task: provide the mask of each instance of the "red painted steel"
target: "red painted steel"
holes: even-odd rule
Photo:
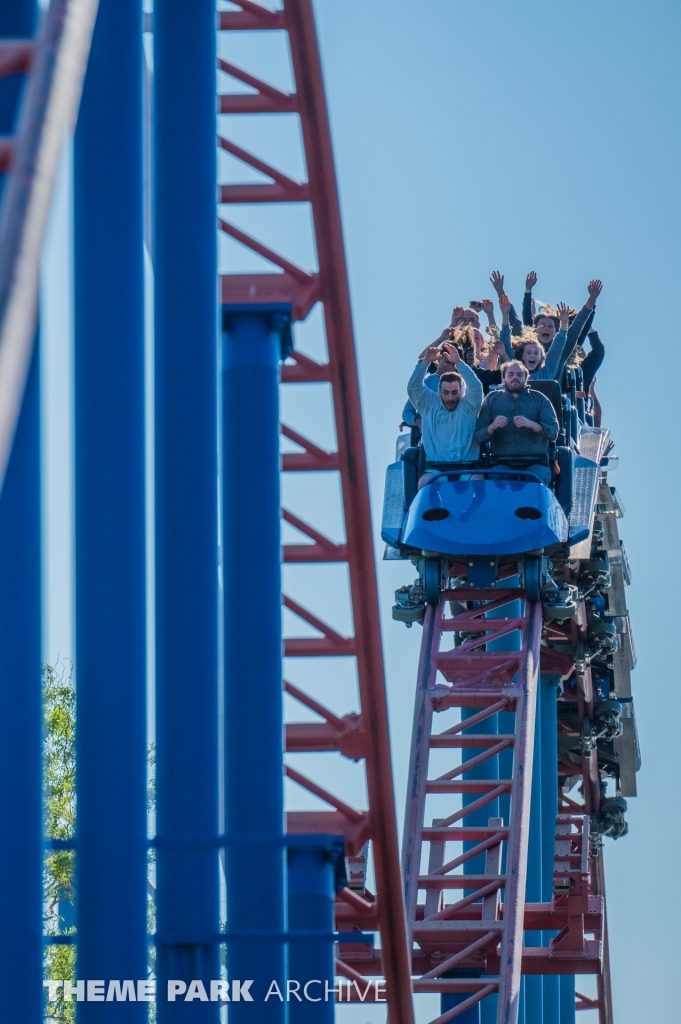
[[[303,451],[283,455],[283,472],[314,472],[336,470],[340,473],[346,540],[337,544],[290,510],[283,510],[283,519],[314,543],[284,545],[285,563],[344,563],[348,566],[355,635],[344,637],[310,610],[286,595],[284,606],[322,635],[319,639],[292,638],[285,640],[286,657],[355,657],[360,697],[359,714],[335,715],[289,682],[286,692],[322,717],[322,722],[287,725],[287,751],[337,751],[365,764],[369,810],[357,811],[313,781],[287,767],[288,776],[334,808],[323,812],[299,811],[288,813],[288,830],[294,832],[344,832],[347,851],[354,856],[371,840],[377,895],[367,894],[368,911],[381,928],[381,974],[385,976],[390,1017],[394,1024],[413,1024],[409,955],[403,905],[389,741],[388,722],[364,442],[350,301],[338,196],[318,45],[311,0],[286,0],[282,11],[272,11],[249,0],[237,0],[240,10],[219,13],[219,29],[224,32],[280,29],[287,33],[295,80],[295,93],[287,94],[224,59],[219,68],[254,91],[219,96],[221,114],[296,113],[300,119],[308,181],[298,182],[228,139],[219,139],[220,148],[273,180],[269,184],[221,184],[218,197],[222,204],[309,202],[312,211],[319,267],[317,272],[306,271],[223,218],[219,222],[221,231],[281,269],[279,273],[223,275],[220,283],[223,303],[289,302],[296,320],[304,319],[316,303],[323,303],[329,363],[325,365],[295,351],[282,370],[282,383],[329,382],[332,391],[338,450],[329,451],[283,424],[281,433]],[[339,896],[337,918],[343,927],[367,927],[367,908],[346,894]],[[346,976],[362,978],[347,965]]]
[[[447,591],[438,607],[429,606],[425,620],[414,721],[403,854],[405,896],[409,928],[428,967],[413,984],[415,991],[471,991],[471,996],[437,1021],[451,1020],[492,993],[498,993],[498,1021],[513,1024],[517,1019],[523,948],[524,907],[535,710],[539,666],[541,607],[527,603],[524,616],[486,619],[485,612],[501,608],[518,598],[518,590],[478,591],[467,586],[464,599],[488,604],[445,618],[446,601],[461,601],[461,592]],[[468,782],[459,776],[512,746],[514,753],[513,778]],[[428,792],[453,794],[480,794],[474,801],[427,826],[424,819]],[[428,778],[430,749],[481,749],[479,754],[432,780]],[[454,965],[485,967],[488,958],[497,956],[502,966],[496,978],[467,979],[465,988],[439,977]],[[491,816],[486,827],[465,825],[466,817],[508,791],[511,795],[510,822]],[[462,734],[468,725],[481,723],[501,709],[516,713],[513,734]],[[461,707],[481,708],[475,715],[440,733],[433,732],[433,713]],[[482,650],[487,642],[520,630],[522,642],[520,651],[491,652]],[[483,876],[452,873],[484,849],[486,854]],[[475,842],[472,848],[445,863],[446,842]],[[444,903],[445,890],[465,887],[473,892],[453,903]],[[448,650],[441,649],[444,638],[456,632],[461,642]],[[420,874],[423,844],[429,843],[428,873]],[[500,874],[503,843],[506,847],[506,873]],[[425,903],[418,904],[418,891],[426,891]],[[503,912],[499,894],[505,889]]]
[[[436,1021],[452,1020],[493,993],[498,993],[498,1024],[516,1024],[521,974],[596,974],[602,985],[605,924],[598,869],[589,840],[589,816],[583,812],[559,815],[556,821],[554,895],[551,903],[524,904],[536,694],[540,663],[546,657],[553,666],[552,651],[541,643],[546,634],[540,605],[526,603],[522,617],[484,618],[518,598],[520,591],[501,587],[480,591],[467,586],[444,593],[438,609],[429,606],[426,613],[417,687],[403,849],[405,896],[409,928],[416,943],[412,963],[414,992],[471,992],[468,998]],[[512,779],[464,780],[460,776],[510,747],[514,750]],[[473,801],[428,825],[424,822],[428,794],[467,795]],[[474,756],[433,779],[428,777],[430,750],[468,749]],[[510,821],[491,817],[485,827],[467,825],[468,816],[510,791]],[[507,735],[464,732],[501,711],[515,712],[515,730]],[[433,714],[454,708],[480,709],[443,732],[434,732]],[[547,947],[523,947],[523,931],[552,930],[558,933]],[[492,652],[483,648],[492,640],[519,631],[521,650]],[[484,851],[485,873],[464,875],[457,870]],[[452,967],[479,968],[479,978],[452,979],[441,976]],[[475,845],[445,862],[445,842],[465,842]],[[445,893],[466,888],[469,894],[448,904]],[[424,842],[429,845],[427,874],[420,873]],[[458,614],[446,615],[447,601],[457,602]],[[507,844],[505,873],[501,873],[503,843]],[[456,646],[446,648],[447,638],[453,636]],[[425,902],[418,903],[418,891],[425,892]],[[363,964],[362,971],[371,973],[371,964]]]

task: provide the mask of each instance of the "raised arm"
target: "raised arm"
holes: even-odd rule
[[[567,333],[567,344],[568,358],[578,343],[586,326],[587,331],[593,318],[596,302],[602,290],[602,281],[595,279],[589,282],[588,288],[589,296],[585,304],[579,312],[571,324]]]
[[[512,306],[507,295],[503,292],[499,301],[503,319],[500,334],[500,340],[503,344],[506,355],[509,360],[516,358],[511,342],[511,336],[510,317]]]
[[[568,333],[569,315],[569,307],[563,303],[559,303],[557,308],[560,319],[560,328],[552,342],[546,357],[545,370],[551,379],[560,380],[562,375],[567,357],[566,349]]]
[[[605,348],[599,336],[597,331],[590,331],[588,336],[591,348],[581,366],[583,377],[583,390],[588,393],[591,384],[604,359],[605,353]]]
[[[505,346],[500,337],[492,338],[493,343],[489,352],[486,358],[486,368],[491,371],[497,370],[500,361],[503,362],[506,358],[506,351]]]
[[[526,278],[525,291],[523,297],[522,317],[524,326],[533,326],[532,303],[532,291],[537,281],[537,275],[535,271],[530,271]]]
[[[494,305],[493,300],[489,298],[482,299],[482,308],[486,315],[488,320],[488,326],[491,328],[496,326],[496,323],[494,313]]]
[[[425,385],[424,380],[430,363],[438,360],[441,354],[439,344],[431,344],[421,354],[414,370],[411,375],[407,388],[409,398],[417,411],[422,412],[440,402],[439,396]]]
[[[522,324],[516,313],[514,307],[509,302],[509,320],[511,333],[517,336],[522,334]],[[500,302],[505,293],[504,290],[504,276],[498,271],[493,271],[490,280],[496,292]]]

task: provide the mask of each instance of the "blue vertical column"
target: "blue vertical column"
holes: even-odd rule
[[[542,675],[539,682],[539,712],[541,736],[541,768],[542,778],[541,789],[542,811],[542,902],[551,903],[553,896],[553,873],[555,838],[555,821],[558,810],[558,789],[557,756],[558,739],[557,724],[557,691],[561,677]],[[546,1023],[560,1020],[560,977],[556,975],[545,975],[543,981],[543,996],[544,1016]],[[548,946],[550,941],[558,932],[546,930],[543,934],[543,945]]]
[[[511,778],[513,749],[507,753],[489,759],[481,765],[464,774],[463,779],[484,779]],[[514,715],[510,713],[500,713],[489,717],[477,725],[465,730],[465,734],[476,734],[514,733]],[[479,1004],[470,1008],[460,1017],[464,1024],[492,1024],[496,1020],[497,1006],[497,996],[492,994]],[[491,802],[479,810],[467,816],[466,824],[485,827],[490,817],[503,816],[507,825],[510,797]],[[519,649],[519,634],[510,634],[486,645],[486,650],[493,651]],[[519,601],[488,612],[485,618],[492,619],[521,615]],[[483,874],[485,867],[485,853],[464,864],[464,874]],[[468,998],[468,993],[445,995],[441,1000],[442,1012],[454,1007]],[[479,749],[463,749],[462,761],[468,760],[480,753]],[[462,720],[471,717],[482,709],[462,709]],[[462,802],[465,807],[478,798],[478,794],[464,795]],[[452,972],[450,976],[465,976],[465,972]],[[517,580],[508,582],[509,586],[517,585]],[[476,844],[465,844],[464,849],[469,848]]]
[[[247,932],[261,930],[281,933],[286,927],[284,844],[282,667],[279,412],[279,365],[291,335],[289,307],[225,307],[222,382],[222,527],[224,600],[225,744],[225,827],[231,842],[226,851],[226,871],[228,931]],[[253,978],[256,998],[262,1001],[273,979],[284,992],[285,946],[281,941],[262,939],[256,943],[252,940],[232,941],[227,952],[230,979]],[[258,1024],[283,1024],[286,1006],[271,998],[259,1008]],[[230,1024],[253,1019],[247,1004],[230,1005]]]
[[[37,1024],[42,1021],[42,859],[41,726],[41,602],[39,356],[35,347],[13,447],[0,496],[0,709],[0,820],[3,824],[0,842],[0,870],[4,879],[0,941],[0,977],[5,1019]]]
[[[0,820],[4,823],[0,847],[0,870],[3,878],[12,882],[4,888],[0,937],[0,981],[6,1018],[36,1024],[42,1021],[42,820],[41,747],[41,593],[39,355],[35,348],[13,446],[0,496],[0,734]],[[5,0],[0,7],[0,37],[29,37],[34,33],[36,0]],[[23,75],[0,80],[0,134],[11,134],[14,128]],[[0,200],[4,177],[0,176]]]
[[[219,889],[218,884],[218,615],[217,536],[217,288],[216,171],[216,18],[214,0],[156,0],[154,11],[153,185],[154,189],[155,371],[155,554],[157,804],[157,904],[158,1024],[218,1021],[219,1004],[180,993],[172,1000],[167,999],[169,980],[188,983],[218,978]]]
[[[560,982],[560,1011],[559,1024],[575,1024],[576,1020],[576,994],[575,975],[562,975],[559,980]]]
[[[76,638],[77,749],[77,888],[78,977],[88,979],[145,979],[147,972],[145,499],[144,440],[144,331],[141,76],[141,14],[137,0],[100,0],[74,144]],[[87,1002],[78,1006],[79,1021],[146,1021],[145,1003]]]
[[[288,926],[290,930],[316,930],[332,933],[334,925],[334,877],[333,836],[324,844],[324,837],[301,836],[301,845],[292,845],[288,850]],[[327,999],[325,994],[334,987],[334,949],[332,941],[312,938],[293,941],[289,944],[288,979],[299,984],[289,1001],[289,1024],[334,1024],[335,1016],[334,997]],[[338,855],[343,856],[343,838],[336,838],[339,847]],[[312,843],[315,838],[319,839],[319,846]]]

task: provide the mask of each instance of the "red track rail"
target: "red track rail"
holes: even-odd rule
[[[343,636],[292,598],[284,597],[285,607],[321,634],[320,638],[290,638],[285,641],[286,657],[351,657],[356,659],[360,701],[359,714],[335,715],[291,683],[286,692],[322,718],[322,722],[287,725],[286,748],[291,752],[336,750],[365,764],[369,810],[357,811],[302,774],[287,767],[288,777],[332,806],[329,812],[299,811],[288,813],[288,831],[344,833],[348,854],[355,855],[371,840],[377,891],[376,898],[345,891],[337,905],[337,918],[342,927],[381,927],[382,965],[391,1019],[397,1024],[412,1024],[409,958],[401,885],[382,652],[364,442],[350,301],[338,196],[325,95],[311,0],[286,0],[282,11],[272,11],[248,0],[237,0],[240,11],[220,13],[219,27],[222,32],[280,30],[287,32],[296,86],[295,94],[287,94],[224,59],[219,69],[256,91],[219,96],[221,114],[296,113],[300,118],[308,180],[297,182],[231,141],[221,137],[218,145],[237,159],[272,179],[270,183],[220,185],[220,203],[310,203],[312,211],[319,264],[318,273],[306,271],[226,220],[220,219],[221,230],[280,269],[274,274],[230,274],[222,277],[223,303],[289,302],[296,320],[304,319],[317,301],[323,304],[329,362],[323,365],[296,351],[282,371],[282,383],[329,382],[332,389],[338,451],[330,452],[285,425],[281,432],[303,450],[283,457],[283,472],[339,471],[346,535],[344,544],[332,541],[300,516],[284,510],[284,519],[313,543],[284,545],[284,562],[347,563],[355,635]],[[360,976],[342,961],[337,969],[353,980]]]

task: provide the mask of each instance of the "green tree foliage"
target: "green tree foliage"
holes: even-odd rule
[[[48,839],[71,840],[75,838],[76,814],[76,750],[75,746],[76,700],[71,666],[62,663],[55,666],[44,665],[43,671],[44,742],[43,757],[45,833]],[[47,935],[75,935],[75,854],[73,850],[57,850],[46,853],[44,873],[44,926]],[[46,944],[44,979],[76,979],[76,944]],[[75,1024],[77,1003],[71,1000],[64,1001],[59,994],[57,1002],[45,1002],[45,1024]],[[155,869],[155,850],[149,850],[148,930],[152,934],[155,929],[155,909],[153,877]],[[155,813],[155,747],[151,744],[148,753],[148,812],[152,820]],[[156,1006],[153,1002],[148,1005],[150,1024],[156,1024]],[[155,948],[151,945],[149,961],[150,976],[154,976]]]
[[[76,806],[75,791],[75,695],[71,666],[59,664],[43,667],[44,736],[43,753],[45,834],[48,839],[70,840],[75,837]],[[70,850],[48,851],[45,859],[44,878],[44,908],[45,930],[48,935],[73,934],[76,930],[71,924],[75,907],[74,872],[74,851]],[[76,945],[47,944],[45,958],[45,979],[73,979],[75,975]],[[57,1024],[74,1024],[76,1003],[60,999],[55,1003],[46,1002],[45,1021]]]

